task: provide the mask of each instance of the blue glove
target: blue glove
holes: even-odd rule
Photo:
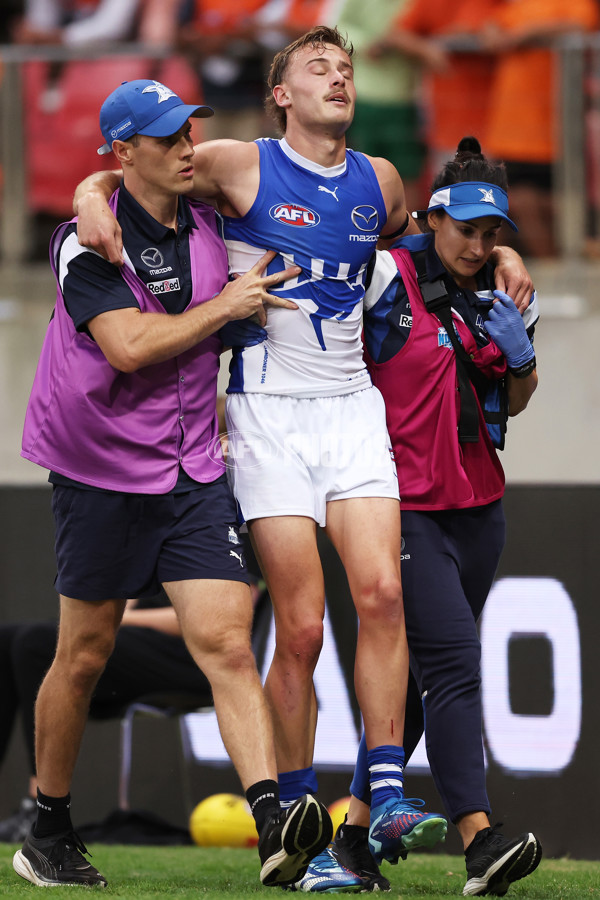
[[[267,339],[267,331],[252,319],[248,318],[239,320],[233,320],[227,323],[219,330],[218,334],[225,347],[241,347],[257,345]]]
[[[494,296],[498,298],[499,302],[493,305],[484,324],[484,328],[502,352],[506,358],[509,368],[518,369],[523,366],[534,358],[534,350],[527,333],[523,319],[514,302],[510,296],[503,292],[494,289]]]

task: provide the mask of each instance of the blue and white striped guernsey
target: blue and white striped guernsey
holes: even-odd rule
[[[366,156],[347,149],[345,163],[328,169],[299,156],[284,140],[262,139],[257,142],[260,153],[260,182],[257,198],[244,218],[222,217],[231,272],[244,273],[268,250],[279,251],[267,270],[270,274],[294,264],[303,268],[300,275],[271,291],[291,299],[300,307],[296,310],[269,307],[266,342],[234,351],[229,392],[255,392],[309,397],[339,395],[366,388],[372,383],[363,361],[361,333],[365,269],[386,219],[385,205],[375,173]]]

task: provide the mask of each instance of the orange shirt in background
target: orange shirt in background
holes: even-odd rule
[[[483,143],[485,152],[499,159],[549,164],[556,158],[556,147],[554,117],[558,100],[556,56],[551,49],[522,47],[498,56],[496,73],[490,97],[489,126]],[[545,23],[563,23],[565,33],[571,30],[589,31],[598,27],[600,17],[596,0],[504,0],[493,19],[504,29],[513,33],[526,32]]]
[[[205,34],[219,32],[224,33],[233,32],[246,20],[250,20],[259,9],[265,5],[266,0],[195,0],[194,21],[197,26],[202,28]]]
[[[431,73],[425,76],[430,116],[428,127],[428,144],[433,150],[453,152],[464,135],[474,135],[483,143],[483,134],[486,127],[490,85],[492,80],[494,61],[488,54],[478,53],[452,52],[449,69],[441,73]],[[413,32],[424,38],[434,38],[462,34],[469,35],[476,34],[493,16],[502,0],[457,0],[453,3],[446,0],[413,0],[412,4],[395,20],[399,28]]]

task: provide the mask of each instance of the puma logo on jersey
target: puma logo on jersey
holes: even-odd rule
[[[322,185],[318,185],[318,191],[325,192],[333,196],[337,203],[339,199],[336,192],[338,191],[339,185],[334,188],[334,191]]]

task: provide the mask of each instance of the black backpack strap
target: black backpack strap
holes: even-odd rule
[[[452,318],[450,298],[442,276],[430,282],[426,273],[425,250],[411,251],[411,255],[417,274],[418,283],[427,311],[435,314],[442,324],[455,351],[458,386],[460,394],[460,412],[458,430],[459,442],[477,442],[479,438],[479,408],[477,400],[476,386],[483,388],[481,374],[465,350],[456,333]]]

